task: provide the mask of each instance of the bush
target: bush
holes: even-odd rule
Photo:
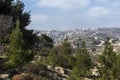
[[[37,64],[27,64],[25,67],[28,72],[31,73],[35,74],[39,74],[39,65]]]
[[[51,54],[50,52],[47,58],[48,65],[49,64],[50,64],[54,66],[58,65],[58,56],[57,51],[53,49],[51,52]]]
[[[66,55],[59,55],[58,58],[58,65],[63,67],[66,68],[70,68],[70,69],[74,66],[74,62],[75,60],[72,56]]]
[[[33,76],[31,76],[27,74],[21,74],[17,75],[14,75],[12,78],[12,80],[34,80]]]
[[[46,66],[45,65],[41,65],[36,63],[32,64],[27,64],[25,65],[25,69],[26,69],[28,73],[33,73],[31,74],[39,75],[41,70],[46,70]]]

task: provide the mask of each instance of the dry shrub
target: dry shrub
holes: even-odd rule
[[[24,67],[26,67],[26,70],[30,73],[35,74],[39,74],[39,65],[37,64],[28,64]]]
[[[12,80],[34,80],[33,76],[31,76],[27,74],[21,74],[17,75],[14,75],[12,78]]]

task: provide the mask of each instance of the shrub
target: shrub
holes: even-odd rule
[[[17,75],[14,75],[12,78],[12,80],[34,80],[33,76],[31,76],[27,74],[21,74]]]
[[[37,75],[39,75],[41,70],[46,70],[46,66],[35,63],[33,64],[26,64],[25,66],[25,70],[26,68],[27,72],[31,74],[31,73]]]
[[[37,64],[28,64],[24,67],[26,67],[26,69],[29,73],[38,74],[39,74],[39,65]]]

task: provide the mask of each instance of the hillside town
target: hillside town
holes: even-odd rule
[[[103,46],[103,45],[107,38],[110,38],[111,43],[117,48],[118,51],[118,48],[120,45],[119,46],[120,42],[119,44],[120,38],[120,28],[98,28],[96,29],[87,29],[81,30],[83,29],[68,30],[61,31],[53,30],[48,30],[36,31],[34,32],[38,32],[38,35],[45,34],[53,39],[54,43],[54,45],[59,45],[63,42],[66,37],[67,37],[69,42],[70,42],[73,47],[73,48],[77,48],[79,44],[83,41],[81,40],[84,40],[86,41],[86,44],[88,48],[91,47],[96,47],[94,46],[98,47]]]
[[[120,80],[120,28],[114,28],[106,28],[102,26],[99,28],[100,24],[105,23],[105,17],[99,19],[104,19],[100,23],[96,28],[90,27],[92,25],[87,26],[86,22],[87,23],[97,24],[100,21],[94,21],[93,17],[100,16],[101,11],[103,16],[110,11],[106,11],[106,8],[100,7],[92,8],[94,6],[88,6],[91,0],[38,0],[34,1],[20,0],[0,0],[0,80]],[[78,11],[82,8],[81,4],[84,4],[83,7],[87,6],[91,7],[88,11],[89,14],[83,15],[83,20],[80,20],[79,19],[81,15],[76,13],[77,12],[82,13],[80,12],[84,10]],[[57,27],[55,31],[55,22],[58,23],[65,25],[65,23],[72,25],[70,26],[66,26],[66,28],[70,28],[70,30],[61,30]],[[84,29],[81,29],[85,27],[79,25],[79,27],[77,30],[74,26],[82,21],[82,25],[85,23],[87,27]],[[35,22],[33,21],[37,22],[34,24],[42,23],[41,25],[35,26],[31,29],[25,27],[30,27],[28,26]],[[52,26],[50,25],[54,25],[51,31],[46,28]],[[102,0],[93,0],[94,4],[99,2],[96,2]],[[36,8],[32,8],[32,4],[36,4]],[[32,9],[33,12],[28,11],[24,9]],[[45,28],[43,24],[49,24]],[[34,11],[40,14],[33,14]],[[65,5],[64,1],[69,3]],[[115,7],[116,9],[116,3],[112,8]],[[43,15],[44,11],[47,16]],[[68,10],[74,9],[72,12]],[[63,11],[59,10],[61,9],[66,9]],[[52,10],[54,13],[48,12]],[[41,26],[46,30],[42,30]],[[26,7],[27,4],[30,8]],[[81,6],[75,6],[79,4]],[[54,10],[53,7],[57,7]],[[95,12],[94,16],[92,12]],[[109,14],[106,18],[110,16]],[[67,21],[65,18],[69,19]],[[110,22],[108,20],[107,24]],[[87,9],[83,8],[86,11]],[[67,13],[71,13],[70,15]],[[73,17],[73,13],[75,13]],[[119,18],[115,17],[119,20]],[[115,19],[115,23],[117,23],[116,21]],[[65,17],[62,19],[60,18]],[[62,28],[65,29],[65,27]],[[115,12],[117,11],[112,11]]]

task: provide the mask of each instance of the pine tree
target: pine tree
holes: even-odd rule
[[[67,55],[71,54],[71,49],[69,41],[68,43],[68,38],[66,38],[62,44],[62,53],[66,55]]]
[[[76,54],[76,61],[74,66],[69,76],[70,79],[68,80],[83,80],[83,78],[89,76],[87,75],[91,75],[87,73],[89,73],[89,70],[92,65],[91,59],[88,51],[86,48],[86,45],[84,41],[83,41],[80,48],[78,50],[78,54]]]
[[[29,49],[33,49],[33,44],[35,44],[34,41],[35,36],[36,36],[33,32],[33,30],[28,30],[24,27],[28,26],[31,21],[30,18],[30,11],[27,11],[27,13],[24,9],[25,6],[22,0],[0,0],[0,15],[6,15],[12,17],[12,23],[13,21],[12,26],[13,27],[10,27],[2,32],[1,34],[6,34],[4,36],[10,35],[9,34],[13,31],[11,30],[15,29],[16,25],[15,26],[16,22],[18,16],[19,17],[19,21],[20,21],[19,27],[21,30],[23,34],[24,41],[29,44],[25,45],[28,46]],[[8,44],[9,42],[9,38],[5,38],[7,42]],[[2,27],[4,27],[3,25]]]
[[[24,11],[24,8],[25,6],[22,0],[0,0],[0,16],[1,14],[4,15],[8,15],[12,17],[13,17],[14,25],[16,22],[18,16],[21,24],[19,25],[21,29],[22,28],[23,28],[27,26],[30,22],[30,15],[29,11],[27,12]]]
[[[33,53],[32,53],[28,50],[27,49],[29,48],[26,47],[27,43],[25,43],[23,38],[23,34],[20,29],[19,27],[20,23],[18,19],[16,22],[16,26],[15,30],[13,30],[11,35],[10,38],[10,43],[6,51],[7,55],[9,59],[9,63],[13,66],[16,66],[23,65],[28,62],[33,58]]]
[[[72,51],[69,41],[68,43],[68,38],[66,37],[67,38],[63,41],[62,45],[61,49],[62,47],[61,53],[59,58],[60,58],[61,65],[64,67],[68,68],[72,68],[72,67],[74,64],[74,59],[71,53],[72,53]]]
[[[58,59],[58,53],[56,49],[54,47],[49,54],[47,58],[48,59],[48,63],[52,65],[53,66],[57,66],[59,62]]]
[[[83,72],[84,73],[87,69],[88,71],[91,66],[91,60],[88,50],[87,51],[85,41],[83,41],[80,48],[78,49],[78,53],[76,59],[76,67],[77,65],[80,69],[82,73]]]
[[[99,60],[102,66],[103,67],[100,67],[101,78],[99,79],[104,80],[119,80],[120,78],[120,62],[119,55],[113,51],[113,47],[110,43],[108,38],[105,44],[105,48],[103,54],[101,55]]]
[[[80,72],[80,69],[79,68],[75,66],[75,68],[74,66],[69,76],[68,80],[84,80]]]

